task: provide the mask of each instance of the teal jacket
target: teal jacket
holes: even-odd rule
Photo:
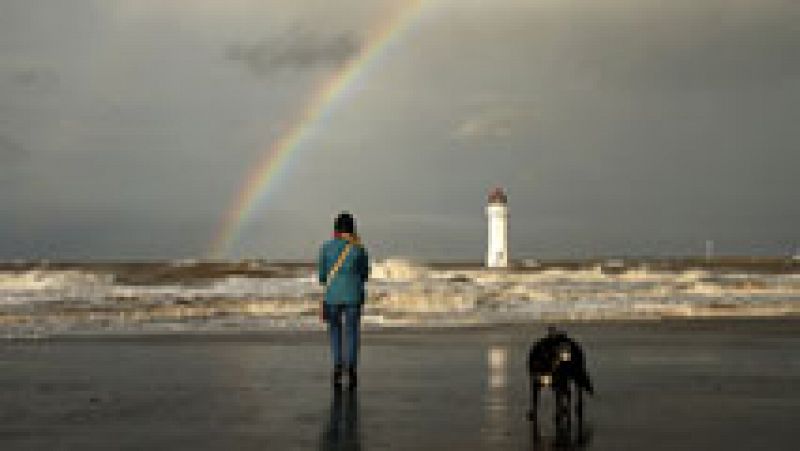
[[[319,282],[326,286],[324,299],[326,303],[331,304],[354,305],[363,304],[365,297],[365,284],[369,275],[369,261],[366,249],[359,244],[354,244],[340,268],[331,281],[327,280],[328,274],[348,242],[344,239],[335,238],[325,242],[320,249],[318,269],[319,273]]]

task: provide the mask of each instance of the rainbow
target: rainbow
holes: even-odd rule
[[[278,139],[271,144],[248,175],[238,191],[225,214],[211,246],[210,254],[212,258],[220,258],[226,255],[236,242],[245,224],[249,222],[261,200],[265,198],[282,168],[286,166],[290,159],[314,133],[323,121],[349,93],[368,70],[376,63],[387,48],[404,34],[421,14],[425,0],[409,0],[385,22],[376,27],[368,35],[364,45],[358,53],[322,83],[317,88],[295,123]]]

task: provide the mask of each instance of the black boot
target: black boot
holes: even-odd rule
[[[342,365],[335,365],[334,368],[332,375],[332,380],[333,386],[337,389],[341,387],[342,383],[341,378],[342,380],[342,374],[343,372]]]
[[[356,387],[357,385],[357,371],[355,366],[350,366],[348,369],[349,384],[349,388],[352,389]]]

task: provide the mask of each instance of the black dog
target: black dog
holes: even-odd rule
[[[530,381],[531,403],[531,409],[528,414],[528,420],[537,421],[538,401],[539,393],[541,389],[548,386],[552,387],[556,397],[556,423],[560,424],[562,420],[571,421],[572,386],[574,386],[577,397],[575,411],[577,417],[582,419],[583,407],[583,390],[593,395],[593,387],[586,368],[584,354],[582,348],[564,333],[550,326],[546,336],[533,344],[529,352],[528,367]]]

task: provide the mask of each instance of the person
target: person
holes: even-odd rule
[[[369,261],[367,251],[361,243],[356,232],[356,222],[349,212],[343,212],[334,219],[334,236],[320,247],[318,270],[319,274],[319,282],[325,286],[325,291],[322,306],[322,315],[328,326],[333,365],[332,380],[335,387],[340,387],[344,368],[346,368],[351,389],[357,385],[357,371],[360,340],[360,320],[365,297],[365,286],[369,273]],[[346,357],[342,352],[343,318],[346,332]]]

